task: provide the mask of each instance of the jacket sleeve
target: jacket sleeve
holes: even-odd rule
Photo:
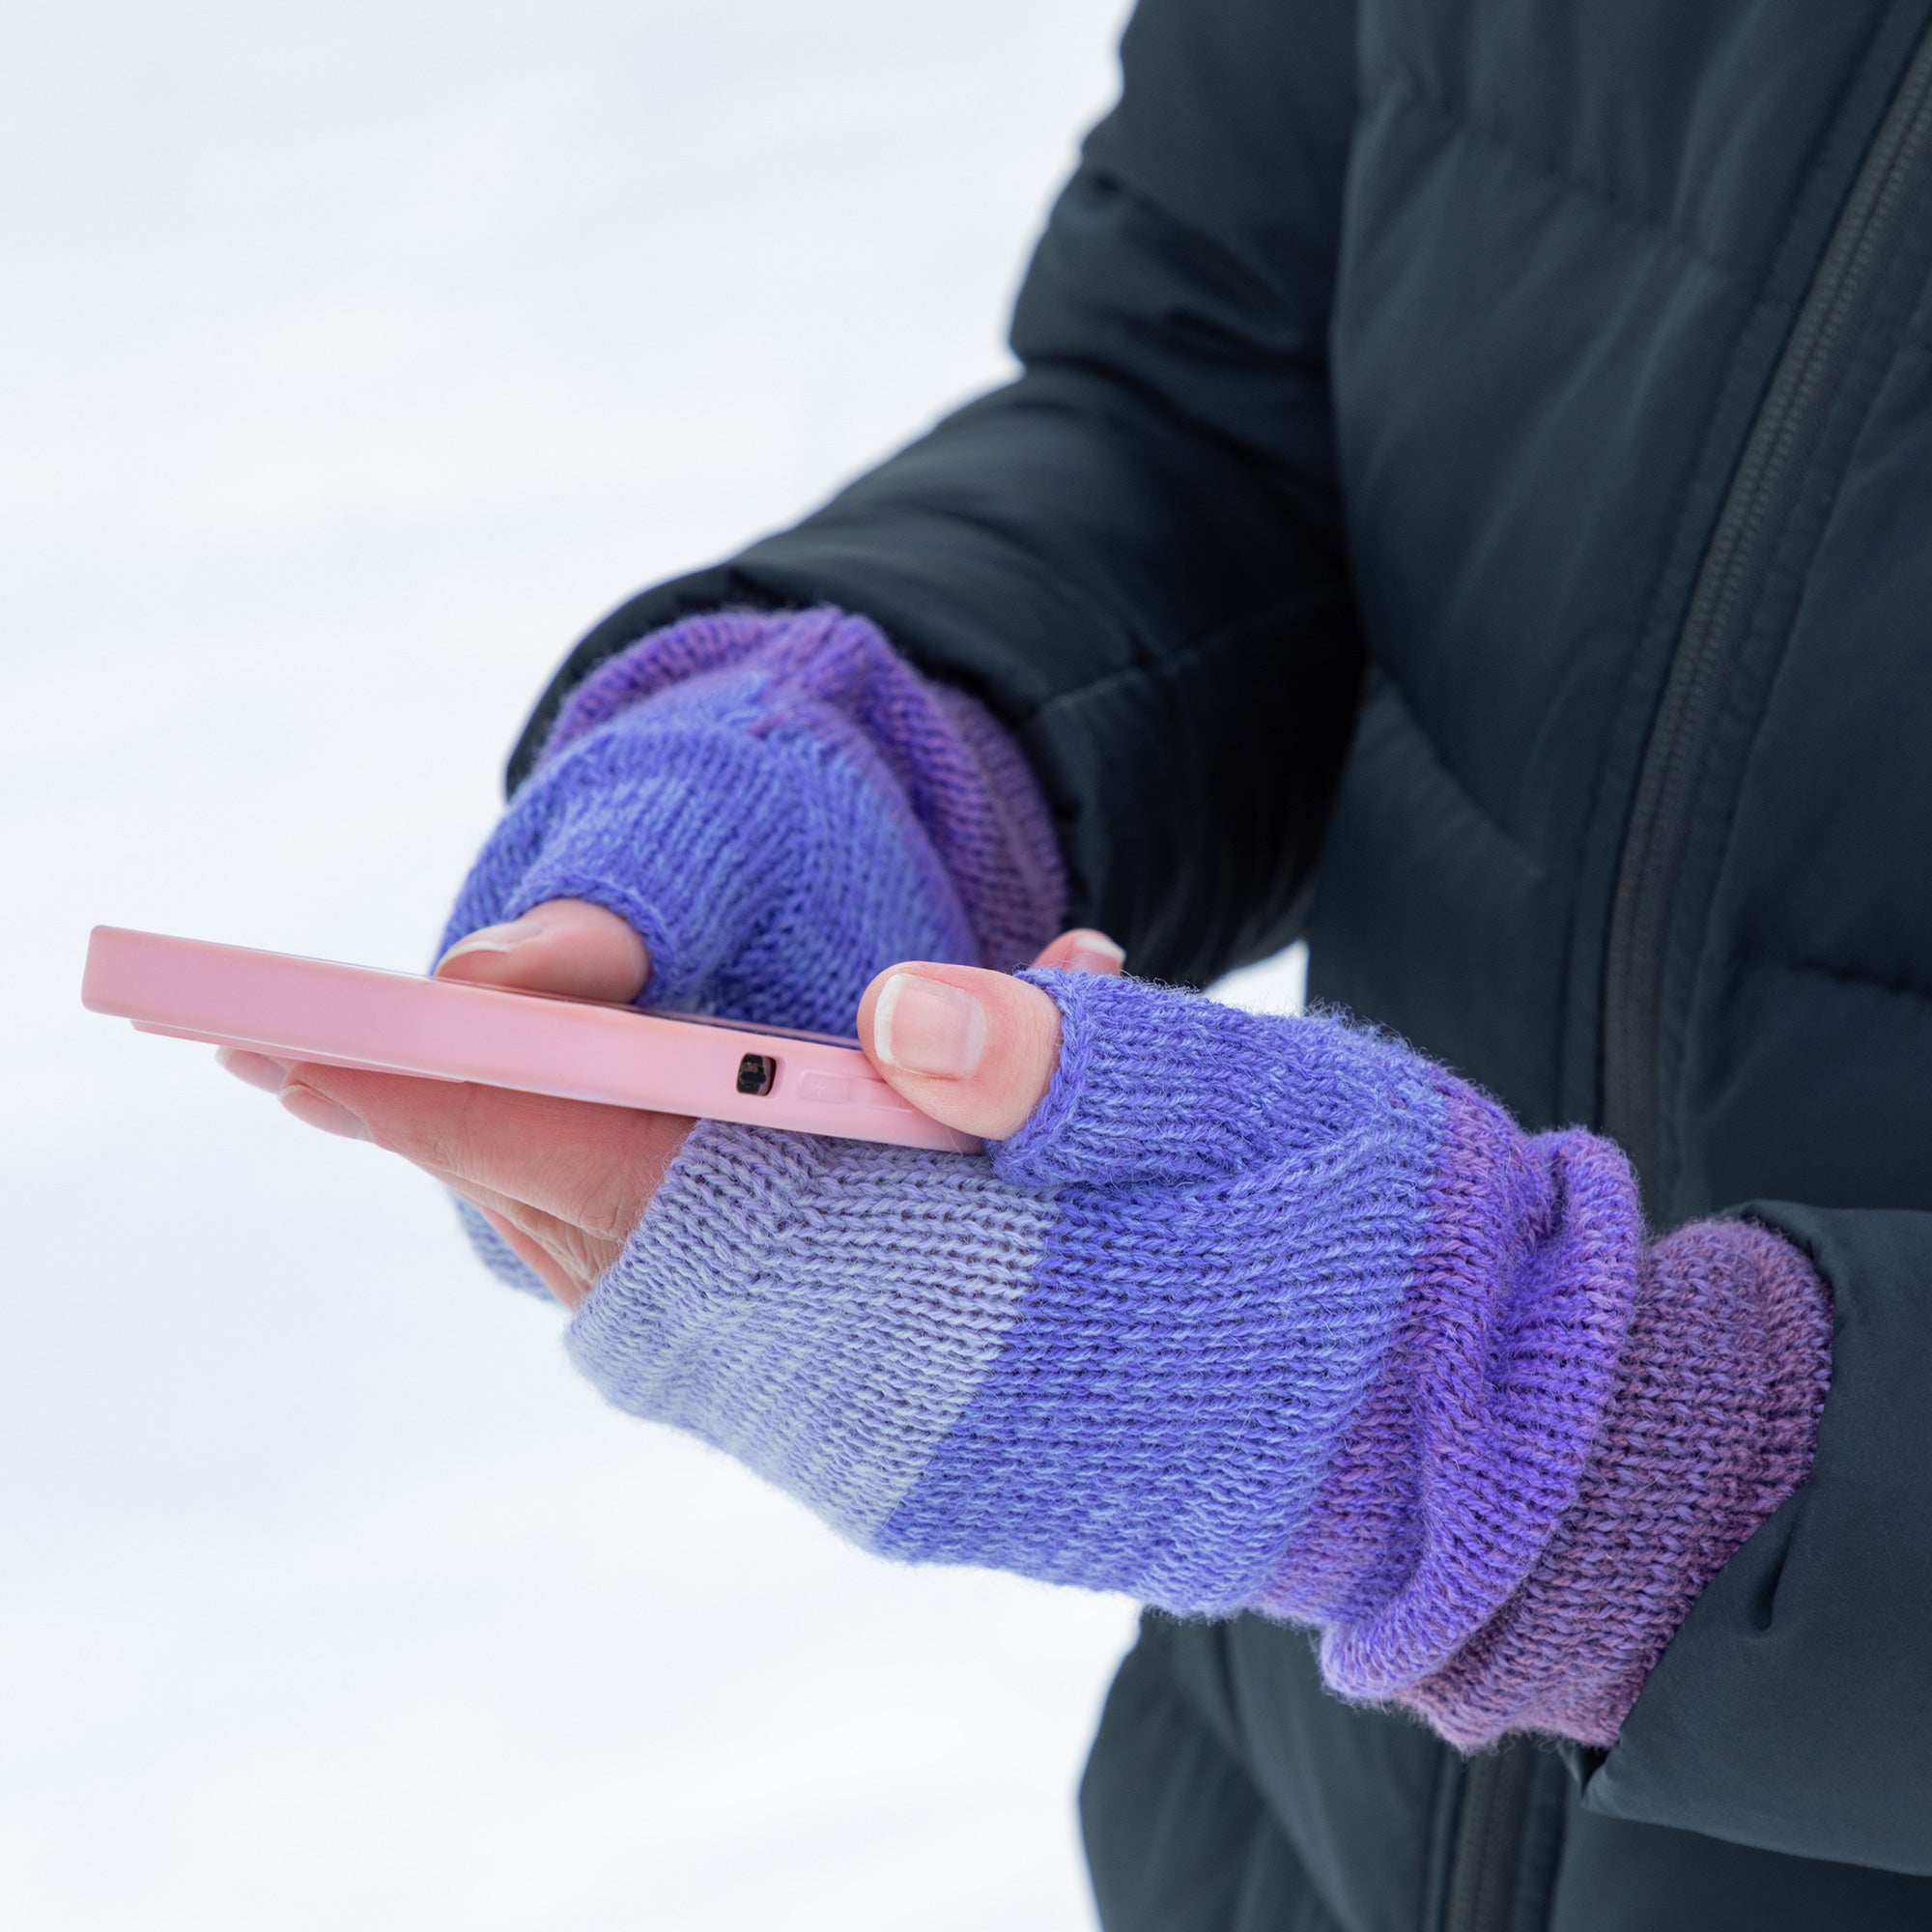
[[[1932,1460],[1925,1447],[1932,1390],[1932,1213],[1757,1204],[1746,1210],[1803,1246],[1831,1287],[1834,1308],[1832,1384],[1822,1409],[1809,1478],[1708,1584],[1661,1658],[1607,1756],[1581,1759],[1586,1808],[1634,1821],[1666,1825],[1795,1855],[1932,1874],[1932,1786],[1925,1743],[1932,1717]]]
[[[1353,92],[1350,0],[1143,0],[1122,43],[1123,91],[1057,203],[1023,285],[1010,335],[1023,374],[951,416],[803,522],[722,563],[646,590],[601,622],[573,650],[534,711],[507,770],[514,792],[563,698],[600,663],[649,631],[701,608],[831,603],[872,618],[919,668],[977,696],[1013,734],[1042,783],[1068,866],[1072,919],[1110,929],[1148,975],[1199,983],[1294,936],[1324,812],[1351,728],[1362,658],[1341,554],[1325,349]]]

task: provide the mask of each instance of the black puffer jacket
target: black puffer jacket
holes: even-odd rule
[[[683,610],[728,600],[835,600],[877,618],[921,666],[975,689],[1012,725],[1059,811],[1082,917],[1114,930],[1143,972],[1201,980],[1309,930],[1315,992],[1385,1022],[1496,1093],[1528,1123],[1599,1122],[1634,1151],[1660,1226],[1755,1200],[1810,1249],[1836,1292],[1834,1375],[1811,1482],[1734,1559],[1690,1614],[1607,1757],[1521,1747],[1465,1764],[1410,1720],[1344,1708],[1321,1690],[1303,1635],[1261,1623],[1150,1625],[1115,1687],[1082,1793],[1088,1843],[1107,1926],[1195,1931],[1932,1927],[1932,0],[1145,0],[1124,45],[1125,91],[1051,218],[1015,318],[1024,378],[954,416],[794,530],[632,602],[578,647],[535,720],[601,656]]]

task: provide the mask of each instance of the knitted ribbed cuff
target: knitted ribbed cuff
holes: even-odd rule
[[[1804,1478],[1828,1370],[1828,1295],[1804,1257],[1775,1235],[1735,1223],[1699,1223],[1644,1251],[1635,1183],[1618,1149],[1583,1131],[1523,1137],[1495,1106],[1443,1075],[1452,1119],[1440,1178],[1429,1204],[1430,1230],[1397,1338],[1333,1462],[1314,1509],[1259,1608],[1320,1628],[1324,1678],[1344,1697],[1406,1705],[1451,1741],[1470,1749],[1520,1729],[1607,1746],[1687,1609],[1726,1560]]]
[[[1745,1222],[1708,1221],[1681,1229],[1645,1257],[1632,1325],[1593,1448],[1571,1503],[1507,1607],[1474,1634],[1447,1665],[1403,1698],[1453,1741],[1476,1746],[1513,1729],[1548,1732],[1600,1747],[1611,1745],[1650,1671],[1698,1596],[1747,1539],[1799,1489],[1808,1471],[1829,1379],[1832,1314],[1829,1291],[1804,1255],[1777,1235]]]
[[[1398,1040],[1321,1013],[1291,1021],[1151,985],[1129,977],[1030,968],[1017,977],[1050,993],[1061,1012],[1060,1055],[1050,1089],[1022,1127],[994,1151],[999,1170],[1007,1179],[1031,1186],[1168,1185],[1280,1170],[1290,1158],[1315,1158],[1323,1147],[1375,1145],[1392,1174],[1430,1175],[1443,1125],[1442,1105],[1429,1066]]]

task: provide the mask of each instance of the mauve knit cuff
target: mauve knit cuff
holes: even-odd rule
[[[1809,1470],[1831,1371],[1832,1304],[1829,1290],[1803,1254],[1779,1236],[1747,1222],[1707,1221],[1682,1228],[1645,1255],[1630,1331],[1592,1454],[1572,1500],[1530,1574],[1503,1609],[1443,1667],[1402,1698],[1452,1741],[1474,1746],[1516,1730],[1546,1732],[1603,1747],[1612,1745],[1649,1672],[1694,1602],[1734,1553],[1801,1486]]]
[[[1732,1554],[1805,1479],[1829,1375],[1830,1293],[1803,1255],[1777,1236],[1744,1222],[1699,1222],[1644,1250],[1634,1179],[1614,1144],[1579,1131],[1523,1137],[1492,1102],[1443,1076],[1452,1120],[1427,1243],[1398,1334],[1262,1609],[1320,1627],[1324,1679],[1346,1698],[1407,1706],[1464,1749],[1527,1730],[1606,1747],[1688,1609]]]
[[[877,761],[930,843],[974,932],[981,964],[1005,971],[1030,960],[1064,921],[1067,884],[1050,811],[1031,768],[1006,729],[967,693],[923,677],[904,662],[869,619],[829,606],[800,611],[722,610],[686,618],[644,637],[605,662],[570,695],[552,728],[533,771],[624,711],[718,671],[746,668],[760,671],[819,721],[837,720],[845,750]]]

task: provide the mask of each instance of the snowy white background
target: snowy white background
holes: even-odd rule
[[[1079,130],[1110,99],[1121,1],[560,0],[278,0],[276,5],[9,0],[0,19],[0,841],[13,916],[0,952],[5,1323],[0,1332],[0,1923],[26,1928],[1075,1928],[1092,1923],[1071,1810],[1074,1779],[1131,1607],[1002,1578],[870,1563],[723,1461],[605,1411],[565,1368],[552,1313],[497,1287],[469,1259],[440,1191],[398,1162],[303,1129],[189,1048],[81,1013],[76,993],[88,925],[123,923],[397,967],[424,966],[451,893],[497,811],[499,763],[529,702],[575,634],[629,591],[784,521],[1006,365],[999,339],[1014,278]],[[1292,998],[1288,967],[1247,981],[1250,998]]]

